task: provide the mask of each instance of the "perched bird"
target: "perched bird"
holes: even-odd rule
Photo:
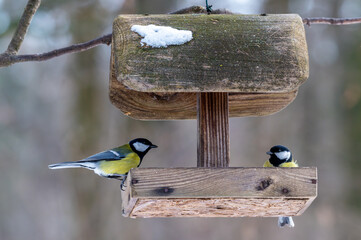
[[[271,157],[264,163],[263,167],[298,167],[298,166],[297,162],[293,159],[292,154],[289,149],[281,145],[276,145],[271,148],[267,153]],[[278,220],[278,226],[281,227],[287,226],[292,227],[295,227],[292,217],[279,217]]]
[[[65,162],[54,164],[47,166],[51,169],[74,168],[85,168],[93,171],[97,174],[103,177],[121,179],[122,177],[121,190],[126,179],[127,174],[131,168],[139,167],[145,154],[152,148],[157,148],[157,146],[153,144],[148,140],[143,138],[139,138],[132,140],[127,144],[105,151],[101,152],[79,161],[71,162]]]

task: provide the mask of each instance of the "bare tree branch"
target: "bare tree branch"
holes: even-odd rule
[[[29,0],[25,8],[22,16],[17,26],[17,28],[11,41],[5,53],[9,54],[10,55],[16,55],[19,50],[29,26],[32,19],[37,10],[41,3],[41,0]]]
[[[39,61],[43,61],[69,53],[79,52],[87,50],[99,45],[102,44],[110,45],[112,41],[112,34],[108,34],[93,40],[83,43],[72,45],[67,47],[54,50],[44,53],[40,54],[20,55],[0,55],[0,67],[8,66],[18,62]],[[2,60],[4,59],[5,61]]]
[[[361,17],[359,18],[328,18],[320,17],[318,18],[303,18],[303,23],[309,26],[312,24],[324,24],[337,25],[341,25],[354,24],[361,23]]]
[[[112,41],[112,34],[108,34],[84,43],[75,44],[67,47],[53,50],[52,51],[40,54],[16,55],[19,50],[32,18],[40,5],[41,0],[29,0],[12,39],[6,51],[2,54],[0,54],[0,67],[10,66],[15,63],[33,61],[43,61],[66,54],[71,53],[84,51],[102,44],[110,45]],[[361,18],[325,18],[322,17],[318,18],[303,18],[303,23],[309,26],[312,24],[322,24],[341,25],[361,23]],[[170,13],[173,14],[202,13],[206,14],[207,12],[205,8],[200,6],[192,6]],[[226,9],[219,9],[211,12],[213,14],[234,14]]]

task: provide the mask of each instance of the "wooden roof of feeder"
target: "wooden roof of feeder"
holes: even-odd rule
[[[257,15],[222,15],[189,14],[185,15],[121,15],[116,18],[113,25],[113,37],[110,84],[110,99],[124,114],[137,119],[195,119],[197,115],[196,106],[196,92],[229,92],[229,113],[230,117],[269,115],[282,109],[295,99],[299,87],[308,77],[309,72],[308,63],[308,54],[304,28],[301,18],[297,14],[274,15],[261,16]],[[168,26],[178,29],[192,31],[193,39],[185,44],[163,48],[153,48],[140,45],[141,36],[130,29],[134,25],[148,25],[150,24]]]
[[[126,191],[122,192],[123,215],[133,217],[198,217],[275,216],[287,216],[300,215],[310,204],[317,195],[317,168],[229,168],[229,117],[269,115],[281,110],[295,99],[299,87],[308,77],[308,55],[304,27],[301,18],[296,14],[274,15],[222,15],[189,14],[185,15],[120,15],[114,20],[110,80],[110,99],[124,114],[133,118],[146,120],[179,119],[198,119],[198,149],[197,168],[178,168],[174,169],[150,168],[131,169],[126,184]],[[160,48],[154,48],[140,44],[141,36],[137,33],[130,30],[133,25],[149,25],[151,24],[192,31],[193,39],[185,44]]]

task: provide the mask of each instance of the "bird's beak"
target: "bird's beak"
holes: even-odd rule
[[[157,148],[159,146],[155,145],[152,145],[149,147],[153,148]]]
[[[266,153],[266,154],[270,155],[274,154],[273,153],[269,151],[267,152]]]

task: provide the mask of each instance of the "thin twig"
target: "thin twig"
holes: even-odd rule
[[[79,52],[87,50],[99,45],[103,44],[110,45],[112,41],[112,34],[108,34],[103,36],[84,43],[77,44],[73,45],[63,48],[58,49],[48,52],[40,54],[20,55],[0,55],[0,67],[8,66],[18,62],[39,61],[43,61],[69,53]],[[2,57],[3,58],[7,61],[2,61]]]
[[[18,62],[37,61],[43,61],[69,53],[79,52],[87,50],[102,44],[110,45],[112,41],[112,34],[108,34],[90,41],[73,45],[63,48],[40,54],[16,55],[20,47],[28,28],[32,18],[34,15],[40,4],[41,0],[29,0],[27,5],[21,18],[15,33],[11,41],[7,50],[2,54],[0,54],[0,67],[8,66]],[[324,24],[341,25],[361,23],[361,18],[325,18],[322,17],[318,18],[304,18],[303,23],[310,26],[312,24]],[[204,7],[197,6],[193,6],[188,8],[183,9],[170,13],[172,14],[199,13],[208,13]],[[212,11],[212,14],[233,14],[232,12],[222,9]]]
[[[12,55],[13,55],[17,54],[24,39],[24,37],[27,31],[31,21],[39,6],[40,6],[41,0],[29,0],[26,6],[19,22],[17,26],[17,28],[11,41],[5,53]]]
[[[328,18],[320,17],[318,18],[303,18],[303,23],[309,26],[312,24],[324,24],[337,25],[341,25],[354,24],[361,23],[361,17],[359,18]]]

